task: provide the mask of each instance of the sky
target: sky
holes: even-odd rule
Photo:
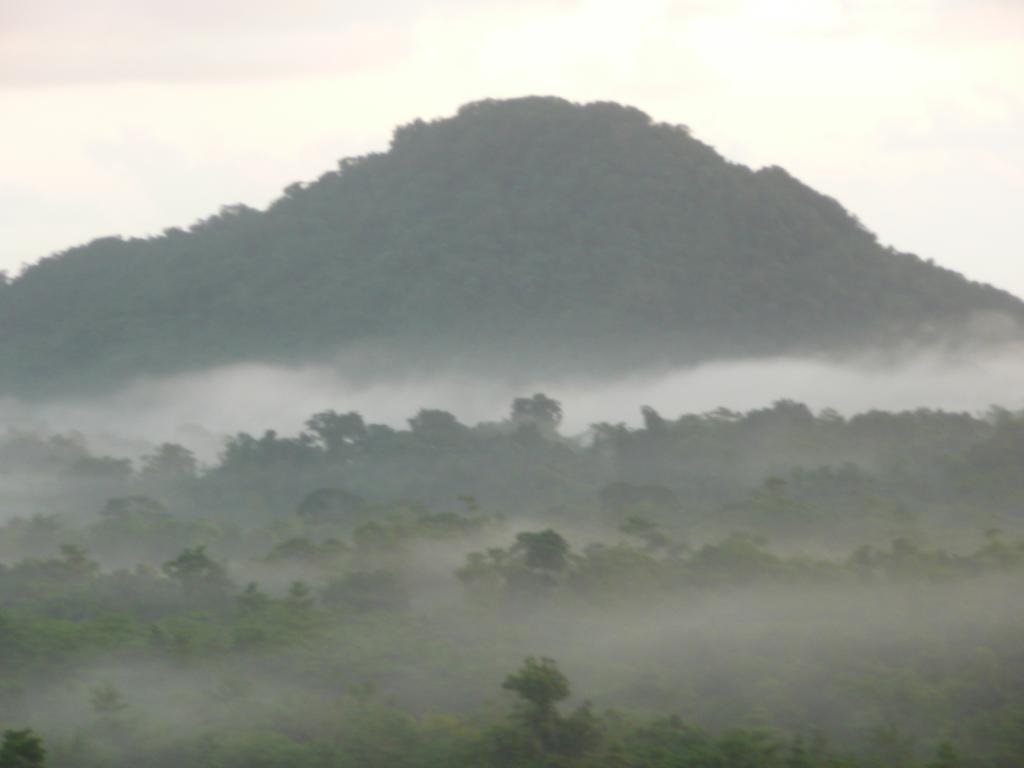
[[[576,101],[612,100],[640,107],[658,121],[684,124],[728,158],[756,167],[779,164],[812,186],[836,198],[887,243],[1024,296],[1024,0],[377,0],[373,3],[344,0],[0,0],[0,269],[16,273],[20,265],[93,238],[113,234],[144,236],[191,223],[233,203],[264,207],[293,181],[314,179],[345,157],[386,149],[393,127],[414,119],[450,115],[466,101],[537,94],[557,95]]]

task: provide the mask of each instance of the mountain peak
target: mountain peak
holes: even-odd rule
[[[683,127],[657,123],[639,109],[606,102],[576,104],[557,97],[529,97],[467,103],[453,117],[397,127],[388,151],[348,160],[313,183],[291,185],[266,212],[235,205],[192,227],[145,240],[102,239],[42,261],[0,291],[0,320],[8,331],[0,342],[0,387],[10,391],[37,390],[40,384],[64,388],[245,360],[318,360],[340,349],[375,347],[395,365],[432,364],[609,372],[743,355],[855,352],[886,345],[956,339],[981,316],[999,316],[1019,328],[1024,306],[1013,296],[884,246],[840,205],[775,166],[756,171],[729,162]]]

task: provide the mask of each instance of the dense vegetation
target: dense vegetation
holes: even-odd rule
[[[1024,762],[1024,472],[1024,415],[995,410],[983,416],[927,411],[842,416],[786,402],[746,413],[723,411],[669,418],[645,408],[642,428],[600,424],[583,440],[560,435],[561,405],[539,394],[514,401],[507,420],[470,426],[441,411],[420,410],[403,430],[367,423],[356,413],[315,413],[300,436],[236,434],[215,464],[203,467],[185,446],[163,444],[137,461],[97,455],[82,437],[10,432],[0,442],[0,686],[0,766],[260,768],[439,766],[647,768],[1015,767]]]
[[[211,516],[233,524],[265,524],[280,519],[344,524],[349,531],[395,504],[416,508],[481,507],[496,515],[618,525],[635,513],[700,534],[738,527],[792,542],[880,541],[893,532],[915,537],[921,527],[933,533],[1015,527],[1024,504],[1024,417],[998,408],[982,416],[927,410],[894,413],[873,411],[846,418],[829,409],[816,414],[803,405],[788,400],[744,413],[724,409],[670,419],[644,407],[641,428],[599,422],[582,438],[565,438],[558,431],[562,416],[560,403],[540,394],[516,400],[506,420],[466,426],[449,412],[424,408],[409,419],[407,430],[367,422],[357,413],[324,412],[313,415],[300,435],[241,433],[228,438],[217,462],[203,467],[184,445],[159,445],[137,462],[92,453],[83,437],[11,431],[0,443],[0,490],[7,512],[29,518],[41,511],[68,516],[107,509],[108,516],[141,507],[131,500],[146,496],[145,510],[167,508],[188,519]]]
[[[468,104],[450,119],[399,127],[387,152],[341,161],[340,168],[307,185],[294,184],[264,213],[236,205],[190,228],[143,240],[102,239],[43,260],[0,289],[0,391],[27,393],[107,384],[133,375],[188,370],[243,360],[321,360],[336,349],[347,349],[360,369],[383,364],[396,368],[497,366],[593,372],[745,354],[841,351],[881,342],[934,341],[977,326],[992,327],[995,314],[1016,324],[1024,317],[1024,304],[1008,294],[882,246],[842,207],[775,167],[756,171],[728,162],[682,127],[656,124],[638,110],[602,102],[581,106],[548,97]],[[374,355],[356,355],[372,345]]]

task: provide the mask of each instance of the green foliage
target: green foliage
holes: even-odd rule
[[[354,414],[317,414],[300,435],[237,436],[219,464],[197,468],[177,449],[159,450],[166,472],[149,460],[128,474],[81,474],[82,457],[96,458],[83,440],[14,434],[0,440],[0,495],[19,513],[0,528],[0,721],[37,727],[55,768],[99,768],[245,765],[572,768],[881,768],[1010,768],[1024,757],[1024,626],[1018,604],[1024,565],[1021,517],[1024,481],[1012,472],[1021,415],[1005,411],[978,416],[927,411],[843,417],[785,401],[745,413],[722,411],[669,418],[645,409],[642,428],[598,424],[592,444],[565,439],[556,430],[557,402],[534,395],[502,422],[470,426],[438,411],[420,411],[405,430],[366,424]],[[595,704],[570,705],[566,676],[540,653],[556,656],[574,669],[574,687]],[[517,699],[510,718],[496,693],[501,678]],[[42,480],[22,494],[12,479],[31,472]]]
[[[45,764],[45,757],[46,753],[40,738],[34,734],[31,729],[24,730],[6,730],[3,735],[3,740],[0,744],[0,768],[43,768]]]
[[[224,593],[231,585],[224,568],[208,556],[204,547],[201,546],[184,550],[174,559],[165,563],[162,568],[167,575],[178,582],[186,593],[214,597]]]
[[[506,678],[502,687],[519,695],[529,706],[530,716],[546,718],[554,711],[554,705],[570,696],[568,681],[558,668],[553,660],[545,658],[539,660],[531,657],[526,659],[521,669]]]
[[[548,529],[540,532],[523,532],[517,535],[513,551],[522,552],[526,566],[544,571],[560,572],[567,566],[567,556],[569,549],[569,544],[562,536],[552,529]]]
[[[559,714],[556,704],[569,697],[569,682],[552,659],[539,659],[529,657],[519,670],[506,678],[502,687],[517,694],[523,701],[519,716],[529,738],[524,739],[511,732],[499,730],[493,748],[500,765],[519,765],[525,757],[550,755],[559,764],[571,764],[596,748],[601,740],[602,725],[586,704],[568,716]]]

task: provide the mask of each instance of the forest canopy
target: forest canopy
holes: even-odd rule
[[[642,427],[599,423],[583,438],[561,434],[562,404],[538,393],[514,399],[502,421],[466,425],[448,412],[421,408],[403,430],[369,422],[356,412],[333,409],[312,414],[299,434],[240,433],[228,439],[218,460],[204,464],[184,445],[160,443],[138,458],[104,455],[81,436],[22,431],[0,437],[0,766],[71,768],[161,766],[304,768],[484,766],[488,768],[890,768],[1016,768],[1024,758],[1022,581],[1024,569],[1024,414],[997,409],[981,415],[924,410],[843,415],[786,400],[752,411],[667,415],[644,407]]]

